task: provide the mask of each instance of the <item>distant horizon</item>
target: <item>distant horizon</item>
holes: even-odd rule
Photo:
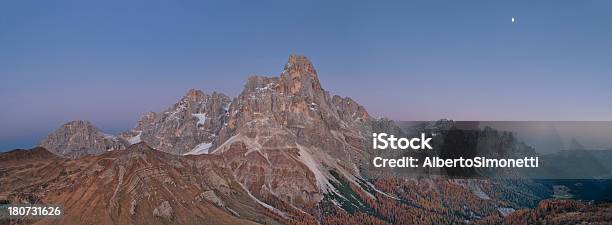
[[[441,119],[495,121],[612,121],[612,106],[608,103],[612,96],[612,64],[608,63],[612,49],[612,14],[608,12],[612,5],[609,1],[533,1],[491,2],[482,0],[471,2],[419,2],[389,1],[385,2],[335,1],[290,2],[280,1],[252,2],[227,1],[219,2],[186,1],[170,3],[110,1],[98,2],[58,1],[37,3],[21,1],[0,3],[0,103],[0,151],[33,147],[49,133],[68,121],[85,119],[107,133],[115,134],[132,128],[143,114],[150,111],[159,112],[171,106],[191,88],[200,89],[209,94],[216,91],[236,98],[250,75],[278,76],[291,53],[309,57],[318,73],[323,88],[333,94],[351,98],[366,108],[371,115],[406,121],[428,121]]]

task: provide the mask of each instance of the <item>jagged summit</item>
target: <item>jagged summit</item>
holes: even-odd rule
[[[241,95],[244,95],[253,92],[274,91],[287,94],[302,94],[311,95],[315,92],[323,92],[316,71],[308,58],[304,56],[296,55],[291,55],[286,63],[282,72],[279,77],[270,77],[255,75],[249,77],[246,83],[243,91]]]
[[[72,154],[74,150],[82,154],[97,154],[104,151],[125,148],[130,145],[144,142],[155,149],[177,155],[211,152],[233,135],[236,129],[246,125],[254,119],[265,119],[292,129],[299,127],[307,127],[310,132],[320,133],[319,129],[348,129],[368,119],[368,115],[364,108],[352,100],[338,96],[331,96],[321,86],[314,66],[306,56],[290,55],[279,77],[251,76],[246,83],[243,92],[233,100],[221,93],[215,92],[209,94],[197,89],[190,89],[172,106],[161,112],[150,112],[142,116],[134,128],[119,135],[119,138],[104,133],[86,121],[73,121],[60,128],[58,133],[66,133],[79,138],[63,138],[57,135],[44,141],[40,146],[46,146],[52,152],[62,155]],[[84,138],[93,135],[103,137],[92,143],[93,138]],[[110,143],[99,147],[103,140]],[[302,142],[314,142],[307,138]]]
[[[309,59],[305,56],[291,55],[281,74],[278,82],[279,84],[279,89],[284,93],[308,95],[320,95],[317,93],[323,92],[317,73]]]
[[[308,75],[313,77],[316,78],[317,74],[317,73],[309,59],[305,56],[297,55],[290,55],[288,59],[288,61],[285,65],[283,74],[288,74],[294,77],[302,75]]]
[[[131,144],[135,144],[141,142],[145,142],[153,148],[168,153],[180,155],[193,151],[200,152],[204,152],[204,147],[210,145],[214,140],[218,131],[224,123],[229,105],[231,99],[222,93],[214,92],[210,95],[200,90],[194,89],[190,89],[178,102],[164,111],[159,113],[149,113],[141,117],[136,127],[129,131],[122,133],[120,136]]]
[[[262,91],[276,91],[278,87],[278,77],[268,77],[256,75],[253,75],[248,78],[246,83],[245,83],[243,91],[242,91],[241,95],[247,94],[251,92]]]
[[[227,123],[220,131],[212,154],[222,155],[229,164],[234,166],[234,176],[259,199],[272,198],[287,199],[293,205],[299,208],[316,203],[322,199],[324,194],[335,191],[329,180],[334,178],[329,174],[330,169],[353,178],[357,171],[352,161],[357,160],[365,135],[359,133],[369,118],[364,108],[350,99],[337,96],[332,97],[321,86],[312,63],[306,57],[291,55],[279,77],[271,77],[253,76],[249,78],[242,93],[232,102]]]
[[[196,89],[190,89],[183,98],[191,101],[199,101],[206,97],[206,95],[203,91]]]
[[[69,129],[74,129],[83,128],[92,130],[95,129],[97,130],[97,128],[93,126],[93,125],[90,121],[82,120],[73,120],[75,121],[70,121],[62,125],[62,127]]]

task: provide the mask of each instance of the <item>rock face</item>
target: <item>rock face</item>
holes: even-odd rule
[[[226,114],[230,101],[229,97],[213,91],[212,95],[206,94],[199,90],[192,89],[176,104],[163,112],[159,113],[148,113],[142,117],[135,128],[120,135],[123,139],[133,144],[143,141],[154,148],[168,153],[180,155],[185,154],[199,154],[206,153],[226,120]]]
[[[103,132],[99,129],[95,127],[88,121],[73,121],[63,125],[57,130],[50,134],[45,139],[41,141],[40,146],[45,148],[51,152],[58,155],[75,158],[84,155],[94,154],[94,155],[103,153],[108,151],[124,149],[129,144],[117,137]]]
[[[223,155],[232,167],[234,176],[256,196],[261,199],[274,198],[282,199],[297,207],[307,207],[315,204],[322,199],[324,194],[335,190],[328,180],[334,180],[329,171],[334,170],[349,177],[359,174],[354,162],[361,160],[363,142],[365,136],[360,131],[370,117],[365,109],[349,98],[332,96],[321,87],[316,71],[308,59],[302,56],[290,56],[288,61],[279,77],[266,77],[254,76],[249,78],[242,93],[233,101],[229,110],[230,114],[227,124],[221,129],[217,143],[221,143],[213,153]]]
[[[220,207],[225,207],[225,203],[211,190],[203,192],[196,197],[195,200],[200,201],[208,201]]]
[[[173,215],[173,210],[168,201],[163,201],[158,207],[154,209],[153,214],[155,216],[160,217],[166,219],[172,219]]]

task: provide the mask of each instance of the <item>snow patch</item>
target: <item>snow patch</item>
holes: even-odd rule
[[[209,149],[212,145],[212,143],[201,143],[188,152],[183,154],[184,155],[195,155],[208,154],[208,151]]]
[[[196,114],[191,114],[195,117],[198,118],[197,125],[201,125],[205,124],[205,123],[207,119],[206,114],[204,113],[198,113]]]
[[[116,136],[109,134],[105,133],[101,133],[105,139],[109,139],[116,140]]]
[[[136,136],[128,138],[127,140],[130,144],[134,144],[138,143],[142,141],[141,138],[142,131],[140,131]]]
[[[273,82],[271,83],[265,84],[267,85],[263,87],[259,87],[255,88],[256,90],[256,91],[260,92],[268,90],[272,90],[272,88],[277,84]]]

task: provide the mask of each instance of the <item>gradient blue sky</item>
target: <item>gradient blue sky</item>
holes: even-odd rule
[[[275,76],[279,74],[289,54],[302,54],[309,57],[317,69],[323,86],[332,93],[351,97],[365,106],[373,115],[402,120],[427,120],[445,118],[460,120],[612,120],[612,1],[606,1],[406,1],[89,1],[16,1],[0,1],[0,149],[33,147],[44,136],[65,122],[77,119],[89,120],[106,132],[114,133],[134,127],[139,116],[148,111],[160,111],[174,103],[191,87],[209,92],[216,90],[234,97],[240,92],[247,77],[254,74]],[[517,18],[516,24],[510,23],[513,16]]]

